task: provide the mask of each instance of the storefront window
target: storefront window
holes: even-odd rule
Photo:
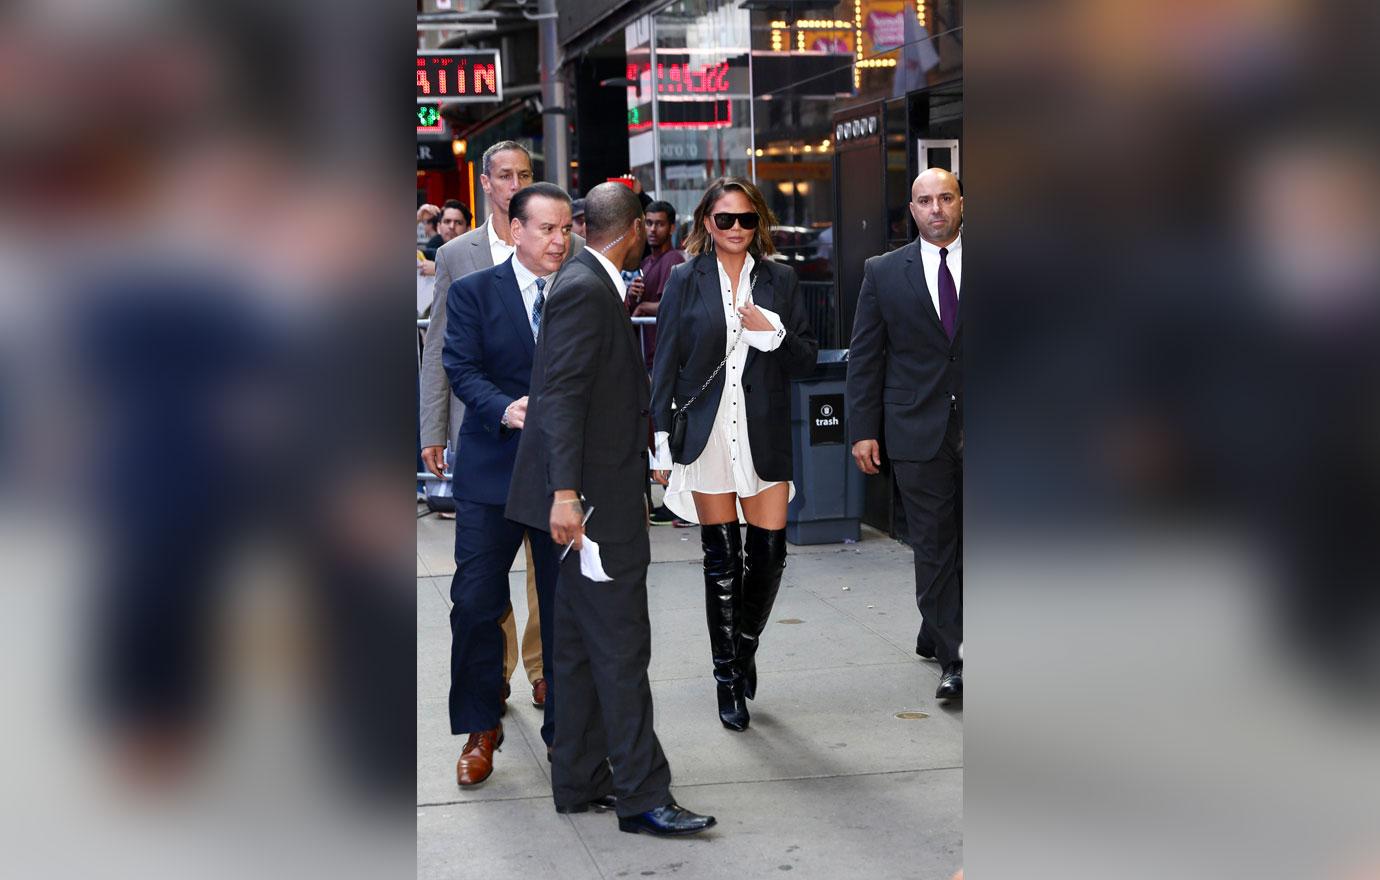
[[[821,338],[841,339],[844,332],[838,317],[834,217],[837,189],[849,183],[835,179],[835,114],[842,109],[886,102],[885,164],[887,244],[903,243],[912,234],[905,209],[912,166],[927,164],[920,143],[956,144],[961,126],[962,3],[958,0],[848,0],[771,5],[757,0],[678,0],[626,29],[629,152],[632,168],[647,189],[676,206],[682,241],[702,191],[716,177],[730,173],[754,179],[779,219],[773,235],[783,261],[795,268],[811,306],[811,320]]]
[[[752,176],[752,103],[749,13],[737,7],[737,0],[682,0],[630,27],[626,32],[628,79],[636,84],[628,88],[629,154],[633,172],[641,178],[645,187],[676,206],[682,241],[700,197],[710,181],[722,175]]]

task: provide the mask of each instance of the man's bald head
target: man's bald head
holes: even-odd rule
[[[916,188],[921,186],[938,185],[945,187],[950,187],[961,196],[962,192],[961,182],[949,170],[938,167],[932,167],[921,171],[913,182],[912,187],[912,196],[916,193]]]
[[[641,200],[631,189],[618,182],[606,182],[593,187],[585,196],[586,235],[589,245],[607,257],[621,269],[634,269],[641,260],[646,234]]]
[[[956,177],[949,171],[941,168],[929,168],[919,174],[913,183],[910,210],[923,239],[938,247],[945,247],[953,242],[959,233],[963,217],[963,199],[961,185]]]
[[[642,218],[642,202],[630,188],[618,182],[605,182],[592,188],[585,198],[585,209],[587,237],[591,244],[596,246],[606,243],[626,231],[635,219]]]

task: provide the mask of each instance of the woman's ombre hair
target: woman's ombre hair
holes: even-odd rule
[[[695,210],[692,226],[684,244],[684,251],[691,256],[714,252],[714,241],[705,228],[705,220],[711,221],[715,205],[729,191],[740,191],[748,200],[760,220],[747,250],[757,259],[774,254],[776,250],[771,238],[771,229],[778,222],[758,188],[750,181],[744,178],[730,176],[719,178],[710,184]]]

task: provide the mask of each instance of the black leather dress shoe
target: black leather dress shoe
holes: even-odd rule
[[[962,699],[963,689],[962,668],[962,661],[945,666],[943,676],[936,692],[936,699],[951,699],[955,700]]]
[[[614,795],[605,795],[586,802],[580,803],[570,806],[556,806],[556,811],[561,814],[584,813],[592,809],[597,812],[605,812],[616,808],[617,800]]]
[[[917,638],[915,653],[925,660],[933,660],[937,659],[937,651],[933,643],[918,637]]]
[[[683,808],[674,802],[634,816],[619,818],[619,831],[634,833],[642,832],[658,836],[679,836],[697,833],[715,825],[716,818],[697,814]]]

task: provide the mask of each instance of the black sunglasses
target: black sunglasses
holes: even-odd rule
[[[759,217],[755,212],[737,213],[720,212],[712,215],[718,229],[726,231],[732,228],[736,220],[743,230],[751,231],[757,228],[759,221]]]

